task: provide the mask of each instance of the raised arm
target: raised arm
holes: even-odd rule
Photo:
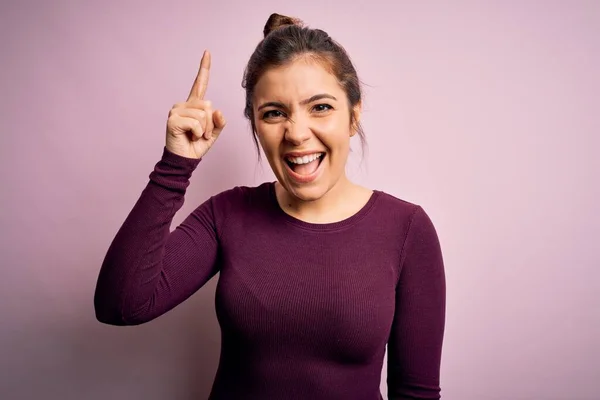
[[[177,104],[171,109],[167,123],[166,144],[161,158],[150,175],[149,182],[110,245],[99,273],[94,299],[96,318],[103,323],[118,325],[131,325],[147,322],[163,314],[186,299],[209,280],[217,271],[218,238],[213,199],[207,201],[199,207],[179,226],[171,233],[170,228],[175,214],[183,204],[190,177],[202,158],[212,146],[225,126],[223,115],[218,111],[213,112],[211,102],[204,100],[211,61],[209,52],[204,53],[198,73],[186,102]]]
[[[404,245],[402,266],[396,292],[396,308],[391,335],[388,345],[388,375],[387,379],[389,400],[440,399],[440,367],[445,323],[446,289],[444,265],[440,245],[436,231],[430,219],[420,206],[413,215],[407,238]]]

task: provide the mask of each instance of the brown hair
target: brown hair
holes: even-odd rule
[[[355,125],[364,149],[366,141],[363,129],[359,122],[354,120],[353,108],[361,102],[362,94],[359,80],[355,69],[349,57],[344,48],[330,37],[324,30],[307,28],[302,21],[296,18],[273,13],[268,19],[263,30],[264,38],[257,46],[250,58],[245,70],[242,85],[246,92],[246,99],[244,115],[251,123],[253,138],[259,156],[260,150],[254,120],[254,116],[252,100],[255,86],[260,78],[268,69],[281,66],[292,61],[301,56],[309,56],[326,67],[336,77],[346,94],[350,108],[351,122]]]

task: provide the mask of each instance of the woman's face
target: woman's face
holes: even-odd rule
[[[308,58],[300,58],[291,64],[268,70],[262,76],[255,87],[253,104],[254,112],[254,120],[259,141],[272,169],[281,185],[292,195],[301,200],[307,201],[319,199],[337,184],[346,181],[345,168],[350,148],[350,139],[356,131],[352,128],[347,96],[335,77],[318,63]],[[357,106],[354,111],[357,122],[359,110]]]

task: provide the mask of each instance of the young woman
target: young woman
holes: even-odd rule
[[[167,123],[166,143],[162,156],[151,172],[149,182],[110,246],[98,277],[94,308],[99,322],[116,325],[133,325],[148,322],[178,306],[219,272],[215,306],[222,333],[221,357],[210,399],[381,400],[379,388],[386,344],[388,352],[388,399],[440,399],[439,376],[445,318],[445,279],[442,253],[434,226],[423,208],[385,193],[356,185],[346,177],[345,168],[353,135],[364,136],[360,125],[361,95],[357,74],[345,50],[322,30],[307,28],[298,20],[273,13],[266,24],[263,38],[250,59],[243,78],[246,95],[245,115],[250,119],[256,145],[261,147],[278,180],[253,187],[235,187],[207,199],[171,233],[172,218],[182,205],[192,172],[205,173],[199,164],[225,128],[225,118],[204,96],[209,81],[210,53],[205,52],[188,100],[172,107]]]

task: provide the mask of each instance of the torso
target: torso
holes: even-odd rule
[[[257,188],[247,189],[246,197],[228,220],[220,234],[222,253],[216,301],[217,313],[222,330],[222,357],[211,399],[238,398],[243,391],[243,398],[330,399],[379,399],[379,379],[395,308],[395,287],[398,279],[403,238],[408,228],[408,218],[414,206],[377,191],[372,191],[360,210],[349,217],[334,223],[318,224],[302,221],[284,212],[278,205],[273,184],[265,184]],[[287,385],[270,385],[265,379],[277,381],[293,381],[298,393],[277,393],[278,389]]]

